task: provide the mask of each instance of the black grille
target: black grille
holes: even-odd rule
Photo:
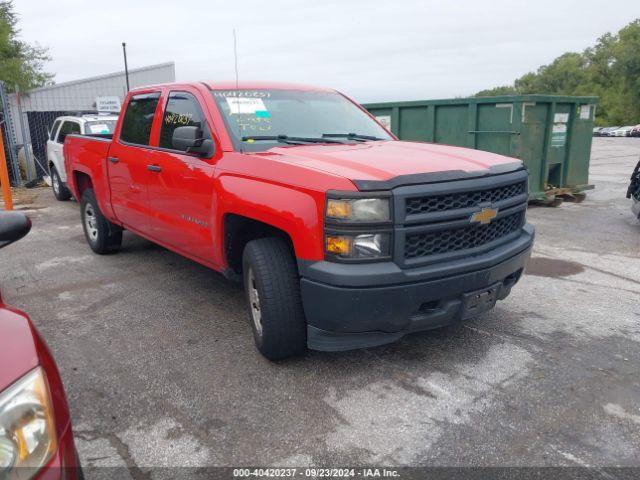
[[[526,193],[526,182],[523,181],[513,184],[484,190],[441,195],[410,198],[406,200],[406,215],[411,215],[444,211],[476,206],[487,201],[493,203],[520,195]]]
[[[426,256],[446,253],[479,247],[483,245],[508,235],[516,231],[522,226],[524,218],[524,212],[517,212],[494,221],[487,225],[472,225],[461,228],[414,234],[407,235],[405,245],[405,258],[409,259]]]

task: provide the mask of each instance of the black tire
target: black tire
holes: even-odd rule
[[[81,201],[81,218],[86,240],[93,251],[98,254],[106,254],[113,253],[119,250],[122,242],[122,229],[108,221],[101,212],[97,203],[93,189],[89,188],[84,191]]]
[[[273,237],[253,240],[247,243],[243,253],[243,276],[248,308],[248,316],[253,332],[256,346],[262,355],[271,360],[275,360],[302,354],[306,349],[306,324],[300,291],[300,282],[295,259],[288,244],[282,239]],[[254,310],[256,309],[252,296],[258,294],[257,309],[259,320],[255,320]]]
[[[52,189],[55,197],[58,201],[68,201],[71,197],[71,193],[69,189],[64,185],[60,178],[59,174],[54,166],[51,166],[50,171],[52,185]]]

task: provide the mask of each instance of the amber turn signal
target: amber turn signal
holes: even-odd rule
[[[350,200],[329,199],[327,203],[326,216],[331,218],[342,219],[350,219],[352,210]]]
[[[326,251],[331,254],[338,255],[348,256],[351,252],[352,242],[353,238],[349,236],[331,235],[326,235]]]

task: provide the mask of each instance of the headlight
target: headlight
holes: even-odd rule
[[[330,220],[336,220],[345,222],[362,223],[378,223],[391,221],[390,212],[389,198],[328,198],[326,206],[326,218]]]
[[[47,382],[43,369],[37,367],[0,394],[0,479],[10,472],[13,468],[20,467],[40,468],[47,463],[57,449],[57,445],[52,406]]]
[[[390,234],[386,232],[382,233],[368,234],[328,234],[325,236],[326,246],[326,253],[335,258],[346,260],[370,260],[386,258],[390,256]]]

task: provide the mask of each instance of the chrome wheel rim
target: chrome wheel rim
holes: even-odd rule
[[[262,321],[260,305],[260,299],[253,271],[250,267],[247,276],[247,285],[249,300],[249,306],[251,311],[251,315],[255,330],[258,336],[262,336]]]
[[[53,189],[56,194],[59,194],[60,189],[59,180],[57,173],[53,173],[52,176],[52,183]]]
[[[97,240],[98,234],[97,220],[94,208],[91,204],[87,203],[84,209],[85,225],[88,236],[93,241]]]

